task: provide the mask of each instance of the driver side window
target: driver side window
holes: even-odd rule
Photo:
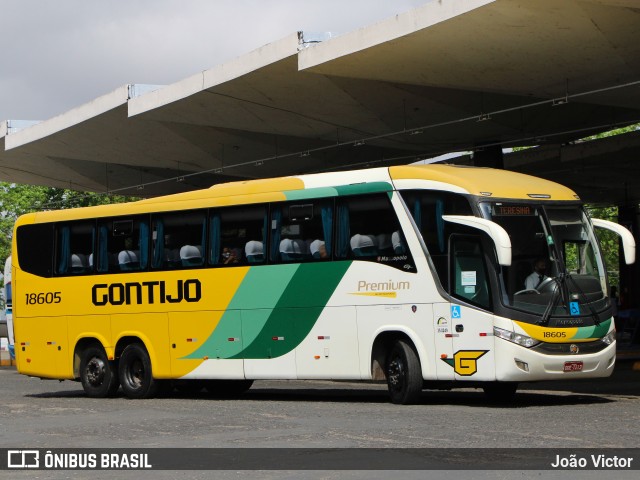
[[[480,237],[454,234],[450,237],[451,267],[451,274],[450,294],[465,301],[486,309],[491,309],[491,298],[485,259]]]

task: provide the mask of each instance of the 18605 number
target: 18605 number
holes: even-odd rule
[[[43,292],[39,293],[26,293],[26,302],[28,305],[45,304],[56,304],[61,302],[61,292]]]

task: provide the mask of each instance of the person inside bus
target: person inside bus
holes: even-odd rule
[[[237,249],[226,247],[223,248],[222,256],[223,264],[227,265],[230,264],[235,264],[239,263],[239,259],[240,253]]]
[[[549,277],[545,275],[547,268],[547,262],[545,258],[540,258],[535,261],[534,267],[534,271],[530,275],[526,277],[524,285],[526,290],[535,290]]]

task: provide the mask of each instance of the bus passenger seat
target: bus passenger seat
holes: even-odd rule
[[[251,240],[245,246],[245,253],[248,263],[262,263],[264,260],[263,247],[263,243],[259,241]]]
[[[356,257],[375,256],[378,254],[375,237],[372,235],[366,235],[356,234],[351,238],[350,243],[351,248],[353,252]]]
[[[282,261],[297,261],[303,259],[307,259],[311,258],[307,245],[303,239],[284,239],[280,241],[280,246],[279,248]]]
[[[295,246],[292,239],[287,238],[283,238],[280,242],[279,249],[281,261],[293,261],[295,257],[294,258],[295,252]]]
[[[402,238],[399,231],[394,231],[391,237],[391,240],[393,248],[395,254],[400,255],[406,253],[406,251]]]
[[[88,270],[88,266],[86,256],[83,254],[80,253],[76,254],[71,254],[71,266],[70,273],[83,273]]]
[[[181,265],[186,267],[193,266],[198,266],[202,265],[202,257],[201,246],[197,245],[184,245],[180,250],[179,254]]]
[[[140,267],[137,254],[131,250],[122,250],[118,255],[118,263],[121,271],[126,271],[139,270],[139,266]]]
[[[311,242],[309,248],[313,259],[322,259],[322,251],[325,247],[325,242],[322,240],[318,239]],[[325,257],[326,255],[326,249],[325,251]]]

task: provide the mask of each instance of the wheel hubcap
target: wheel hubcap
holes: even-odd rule
[[[95,386],[100,386],[104,382],[106,367],[105,363],[101,358],[93,357],[88,363],[86,369],[86,376],[88,381],[90,385]]]
[[[129,371],[129,375],[130,384],[136,389],[141,387],[143,382],[144,374],[144,366],[140,360],[135,360],[131,365]]]
[[[389,385],[395,389],[401,389],[404,379],[404,366],[401,359],[396,357],[389,364],[387,370]]]

